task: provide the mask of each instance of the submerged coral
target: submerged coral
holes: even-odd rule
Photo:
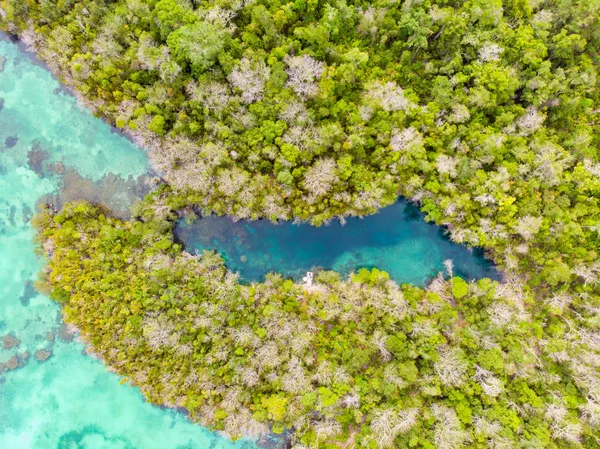
[[[37,361],[42,362],[46,361],[46,360],[52,356],[52,352],[44,349],[43,349],[36,351],[34,355]]]
[[[9,334],[2,337],[2,347],[7,350],[11,349],[20,345],[20,340],[14,336]]]

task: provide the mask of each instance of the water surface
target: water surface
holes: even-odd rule
[[[379,213],[362,219],[351,217],[343,227],[338,221],[327,226],[316,227],[305,224],[297,225],[287,221],[275,225],[266,220],[234,222],[230,217],[207,216],[189,223],[180,220],[175,229],[176,236],[191,252],[212,249],[222,253],[229,269],[239,272],[245,281],[262,281],[267,273],[274,271],[299,281],[307,270],[319,268],[332,269],[346,275],[362,267],[370,268],[375,267],[387,271],[392,279],[399,283],[410,283],[422,286],[431,278],[444,269],[443,260],[453,259],[455,274],[469,280],[486,277],[497,278],[498,274],[489,261],[483,258],[481,250],[470,250],[449,240],[443,228],[424,221],[424,216],[415,206],[401,199],[393,205],[383,209]]]
[[[34,254],[30,221],[39,197],[53,202],[62,195],[72,199],[75,191],[87,198],[97,198],[123,209],[141,192],[136,180],[149,169],[145,154],[105,124],[77,106],[75,100],[64,91],[48,72],[0,35],[0,61],[6,58],[0,79],[0,339],[9,334],[21,341],[18,346],[5,350],[0,342],[0,449],[215,449],[254,448],[255,444],[247,441],[234,443],[190,422],[180,413],[155,407],[145,402],[137,389],[121,384],[117,376],[108,372],[100,362],[83,354],[84,346],[59,332],[61,325],[58,305],[34,290],[32,285],[42,264]],[[53,353],[49,359],[40,363],[34,355],[40,349]],[[14,362],[18,363],[17,369],[8,369]]]

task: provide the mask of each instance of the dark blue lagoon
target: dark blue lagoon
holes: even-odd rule
[[[481,250],[471,250],[464,246],[451,242],[445,234],[444,228],[425,222],[424,216],[416,207],[402,199],[393,205],[383,209],[377,214],[360,219],[356,218],[349,219],[343,227],[338,221],[328,226],[314,227],[307,224],[298,225],[288,222],[273,224],[264,220],[235,222],[227,217],[207,216],[189,223],[180,220],[175,229],[176,236],[190,252],[214,249],[223,255],[229,269],[239,272],[245,281],[261,281],[268,272],[277,272],[297,280],[301,279],[306,271],[317,268],[333,269],[345,275],[360,268],[376,267],[388,272],[393,280],[399,283],[412,283],[421,286],[443,269],[443,260],[453,259],[455,273],[469,280],[486,277],[497,278],[498,274],[489,261],[484,258]]]

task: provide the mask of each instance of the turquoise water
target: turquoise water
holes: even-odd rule
[[[443,262],[448,259],[454,260],[454,274],[470,280],[486,277],[497,278],[499,274],[478,250],[470,251],[467,247],[450,242],[442,228],[425,222],[423,214],[414,206],[400,199],[393,205],[383,209],[377,214],[361,219],[352,217],[343,227],[339,222],[317,228],[306,224],[298,225],[286,222],[275,225],[263,220],[251,222],[245,221],[234,222],[228,217],[209,216],[193,221],[190,225],[181,220],[175,228],[176,237],[184,243],[188,250],[214,249],[224,255],[228,268],[239,273],[245,281],[261,281],[268,272],[275,271],[299,281],[306,271],[317,268],[331,269],[347,274],[362,267],[384,269],[397,283],[410,283],[422,286],[444,268]]]
[[[34,234],[29,221],[39,198],[44,197],[46,201],[60,201],[60,193],[70,199],[77,192],[84,197],[99,198],[110,204],[124,207],[143,191],[134,180],[148,171],[146,156],[124,138],[112,132],[109,126],[78,108],[73,98],[64,92],[46,70],[35,64],[13,44],[0,36],[0,60],[6,59],[0,75],[0,260],[0,338],[11,333],[21,344],[8,350],[0,347],[0,430],[0,449],[213,449],[254,448],[256,444],[246,441],[234,443],[187,421],[183,414],[158,408],[146,403],[137,389],[121,384],[117,376],[106,371],[100,362],[83,354],[83,345],[59,336],[60,320],[58,307],[44,296],[36,293],[31,284],[42,265],[34,254],[32,239]],[[52,356],[42,363],[35,359],[34,352],[44,349],[52,352]],[[17,361],[20,367],[8,371],[4,364]],[[114,191],[105,191],[109,185]]]

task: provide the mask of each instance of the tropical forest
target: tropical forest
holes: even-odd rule
[[[112,448],[467,449],[600,448],[600,0],[0,0],[0,161],[0,261],[6,272],[5,306],[0,307],[0,334],[7,357],[0,357],[0,446],[8,448]],[[115,384],[107,401],[108,415],[135,404],[207,439],[178,443],[176,432],[159,444],[110,437],[112,424],[93,421],[52,440],[2,416],[30,416],[50,407],[10,392],[12,382],[26,388],[26,370],[60,368],[62,382],[86,362],[98,367],[96,377]],[[20,321],[22,288],[51,320],[52,338]],[[90,408],[95,401],[85,389],[64,393],[47,379],[40,381]],[[139,418],[135,425],[159,435],[159,418]],[[49,429],[60,419],[46,411]],[[258,267],[258,275],[247,275],[244,267]]]

